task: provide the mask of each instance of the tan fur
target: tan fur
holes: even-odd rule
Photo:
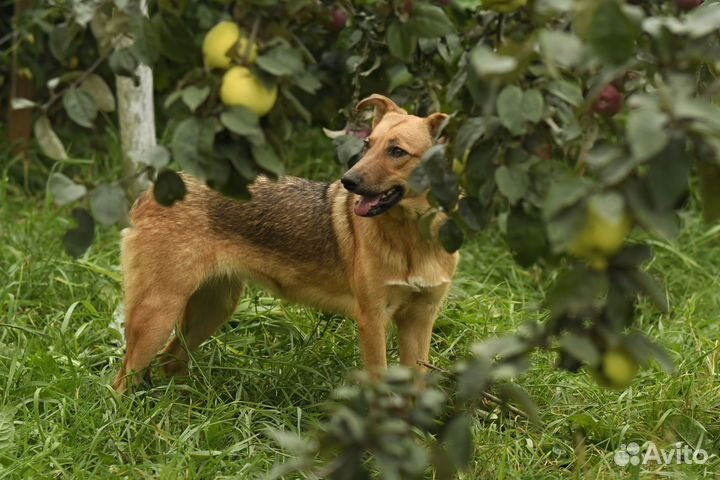
[[[358,324],[364,368],[374,372],[386,367],[386,330],[392,320],[397,323],[401,363],[412,366],[428,359],[432,326],[449,288],[459,256],[446,253],[437,242],[422,240],[418,227],[419,216],[430,208],[425,195],[406,195],[398,204],[379,216],[369,218],[356,215],[352,209],[357,198],[338,182],[327,185],[287,177],[274,182],[260,177],[251,188],[253,200],[247,204],[228,199],[185,174],[188,196],[169,209],[158,205],[147,192],[138,200],[131,213],[132,228],[124,230],[122,245],[127,347],[125,358],[112,386],[120,392],[135,381],[176,330],[163,354],[163,367],[168,374],[183,374],[187,372],[188,352],[196,348],[231,316],[246,282],[257,283],[284,298],[353,317]],[[375,94],[357,105],[361,108],[372,106],[377,110],[367,153],[349,172],[361,176],[366,188],[380,192],[399,185],[407,190],[407,179],[431,143],[444,114],[422,118],[410,115],[386,98]],[[388,147],[398,145],[411,154],[400,160],[387,156]],[[434,227],[442,220],[439,214]]]

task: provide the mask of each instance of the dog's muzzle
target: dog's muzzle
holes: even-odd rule
[[[354,211],[356,215],[366,217],[372,217],[384,213],[397,204],[404,197],[404,189],[400,186],[396,186],[384,191],[378,192],[371,191],[362,187],[362,177],[351,174],[346,174],[340,181],[347,190],[357,195],[357,198],[354,207]]]

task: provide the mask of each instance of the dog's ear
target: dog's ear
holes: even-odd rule
[[[431,136],[434,140],[438,135],[438,134],[444,125],[448,117],[448,115],[444,113],[435,113],[430,115],[425,119],[428,125],[428,128]]]
[[[372,125],[373,128],[381,121],[386,113],[393,112],[407,115],[407,111],[403,109],[393,102],[390,98],[378,94],[374,94],[360,101],[355,107],[355,111],[358,112],[366,108],[372,107],[376,108]]]

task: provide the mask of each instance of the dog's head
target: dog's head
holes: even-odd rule
[[[426,202],[425,198],[411,197],[408,182],[409,176],[417,166],[425,152],[432,146],[434,138],[448,115],[441,113],[436,113],[424,118],[409,114],[388,98],[378,94],[374,94],[358,103],[355,107],[357,111],[373,106],[375,110],[371,134],[364,140],[365,144],[359,160],[346,172],[341,181],[344,187],[357,196],[354,210],[357,215],[367,217],[377,216],[400,204],[410,207]]]

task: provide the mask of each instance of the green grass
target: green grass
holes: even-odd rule
[[[151,389],[120,397],[108,388],[122,355],[121,335],[109,326],[120,299],[118,256],[119,229],[102,229],[86,258],[74,262],[63,254],[59,238],[70,223],[67,215],[41,198],[26,198],[6,182],[0,181],[0,426],[0,478],[256,478],[287,457],[264,433],[267,427],[310,432],[322,419],[329,392],[359,365],[356,330],[351,320],[280,302],[252,289],[229,325],[197,351],[189,381],[179,384],[157,376]],[[679,368],[674,378],[652,369],[641,371],[632,387],[622,392],[601,389],[585,374],[574,375],[554,369],[551,355],[537,355],[529,373],[520,381],[536,399],[545,427],[539,430],[503,414],[476,420],[476,448],[472,468],[461,478],[718,478],[720,437],[720,228],[703,225],[695,214],[687,214],[683,235],[673,244],[658,243],[651,270],[665,282],[673,310],[662,316],[643,302],[639,321],[644,330],[669,349]],[[527,319],[541,320],[543,291],[551,279],[544,272],[517,268],[497,232],[483,233],[463,249],[461,268],[433,337],[432,362],[445,367],[465,356],[473,342],[512,331]],[[621,469],[612,462],[615,448],[630,441],[653,441],[666,448],[677,440],[700,446],[715,456],[706,464]],[[578,423],[584,426],[584,446],[579,460],[574,449]],[[316,176],[328,168],[312,164]]]

